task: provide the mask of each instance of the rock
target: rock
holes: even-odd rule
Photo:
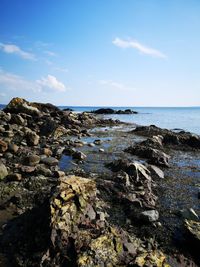
[[[46,155],[47,157],[52,156],[53,153],[52,153],[51,149],[47,148],[45,148],[42,150],[42,154]]]
[[[34,146],[38,145],[39,143],[40,138],[39,135],[38,136],[35,132],[31,131],[28,131],[26,136],[27,144],[31,146],[33,145]]]
[[[37,166],[35,165],[39,164],[40,160],[40,156],[33,154],[32,155],[26,156],[24,160],[24,163],[29,166]]]
[[[95,147],[95,144],[93,143],[88,143],[88,146],[91,147]]]
[[[150,164],[154,164],[159,166],[168,167],[169,167],[169,160],[170,156],[163,152],[157,149],[149,147],[144,146],[137,144],[137,145],[129,147],[129,148],[125,150],[125,151],[137,156],[148,159],[148,161]]]
[[[180,215],[185,219],[189,220],[198,221],[199,219],[199,217],[196,213],[192,208],[188,209],[185,209],[180,211]]]
[[[15,153],[17,153],[19,149],[19,146],[13,143],[10,143],[8,147],[9,151]]]
[[[159,218],[159,214],[157,210],[149,210],[141,212],[141,216],[140,214],[141,219],[147,222],[154,222],[158,220]]]
[[[65,176],[65,172],[63,171],[55,171],[53,172],[54,176],[54,177],[59,178],[64,177]]]
[[[154,177],[163,179],[164,177],[164,173],[161,169],[156,166],[152,165],[148,165],[148,169],[150,172],[153,178]]]
[[[97,198],[97,190],[95,180],[74,176],[68,176],[61,179],[56,191],[50,202],[51,208],[51,240],[52,244],[49,251],[49,254],[44,255],[44,266],[50,266],[47,264],[51,262],[51,266],[55,266],[55,262],[59,266],[64,262],[68,266],[77,266],[81,267],[88,266],[127,266],[131,259],[134,259],[141,245],[141,241],[138,238],[132,239],[124,232],[113,226],[109,225],[106,221],[105,216],[100,216],[101,210],[101,205]]]
[[[32,104],[24,99],[16,97],[11,100],[4,110],[5,112],[18,113],[25,113],[31,115],[39,115],[40,111],[35,107],[31,105]]]
[[[109,108],[101,108],[99,109],[98,109],[92,112],[92,113],[99,114],[136,114],[139,112],[133,111],[131,109],[121,110],[116,110]]]
[[[82,152],[80,151],[75,151],[72,155],[73,159],[81,160],[85,160],[87,156]]]
[[[40,164],[36,166],[36,172],[39,176],[39,174],[46,176],[44,177],[48,177],[52,176],[52,171],[44,165]]]
[[[94,141],[94,144],[97,145],[101,145],[102,143],[103,142],[99,139],[98,139]]]
[[[6,167],[0,160],[0,180],[4,179],[8,174],[8,172]]]
[[[12,114],[11,117],[11,122],[17,124],[18,125],[22,125],[22,127],[25,123],[25,120],[22,118],[23,117],[18,114]]]
[[[22,172],[27,174],[32,173],[34,172],[36,168],[33,166],[23,166],[25,165],[21,166],[21,170]]]
[[[53,119],[49,118],[47,118],[41,126],[40,129],[40,134],[43,136],[49,136],[53,134],[54,134],[55,131],[58,127],[57,121],[56,123]]]
[[[21,181],[22,179],[22,175],[19,173],[14,173],[7,175],[6,179],[9,181]]]
[[[196,241],[198,241],[198,246],[200,243],[199,243],[200,241],[200,221],[189,220],[185,220],[185,226],[192,238]]]
[[[105,151],[102,147],[101,149],[100,147],[99,152],[104,152]]]
[[[41,161],[43,163],[50,166],[54,166],[58,165],[59,161],[55,158],[53,157],[44,157],[46,158],[42,158]]]
[[[0,153],[4,153],[8,148],[8,147],[7,143],[0,139]]]

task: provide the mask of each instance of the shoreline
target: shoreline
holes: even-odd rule
[[[76,197],[82,197],[87,203],[81,206],[81,215],[73,210],[75,216],[81,216],[81,222],[73,221],[73,234],[78,236],[78,243],[73,246],[73,255],[67,254],[70,258],[68,264],[75,266],[88,266],[83,264],[84,260],[93,261],[92,266],[96,266],[95,260],[105,262],[111,257],[113,266],[126,260],[126,266],[142,263],[157,266],[164,266],[168,263],[172,266],[186,266],[186,259],[194,266],[199,263],[198,255],[188,253],[181,245],[195,244],[194,236],[185,228],[185,220],[200,221],[190,210],[191,201],[183,212],[175,208],[170,210],[169,199],[163,200],[164,193],[172,196],[172,202],[176,200],[177,190],[183,189],[184,183],[181,179],[182,172],[185,167],[185,176],[190,178],[187,182],[189,186],[194,185],[195,190],[184,189],[186,200],[181,201],[185,204],[189,195],[195,200],[195,211],[200,215],[197,205],[199,200],[197,194],[198,188],[195,184],[195,178],[200,185],[199,169],[200,139],[188,133],[176,133],[155,127],[136,127],[137,131],[133,132],[131,124],[126,124],[118,121],[106,120],[94,115],[64,113],[52,106],[45,106],[41,104],[32,106],[30,102],[20,102],[10,107],[11,115],[0,111],[2,124],[1,129],[1,162],[7,169],[7,173],[1,182],[1,203],[0,217],[3,228],[1,232],[3,251],[0,252],[7,259],[14,252],[10,260],[19,266],[24,266],[25,260],[30,265],[41,263],[43,258],[51,266],[57,261],[61,262],[66,253],[64,243],[68,242],[71,250],[72,236],[65,236],[63,241],[62,232],[70,225],[66,217],[61,228],[59,221],[62,217],[62,210],[77,205],[74,199],[54,205],[61,200],[60,187],[67,192],[66,200],[70,194],[67,190],[72,187],[78,182],[80,191]],[[29,244],[35,233],[43,245],[35,250]],[[178,224],[180,240],[176,239],[179,244],[175,246],[173,238]],[[99,253],[95,254],[91,247],[98,238]],[[112,249],[112,239],[121,247],[120,251]],[[31,234],[32,217],[38,223]],[[87,229],[87,234],[91,240],[86,242],[83,232],[83,228]],[[91,186],[92,191],[85,192],[86,181]],[[82,245],[83,239],[86,244],[84,250],[80,249]],[[20,225],[23,233],[16,235]],[[51,208],[50,213],[43,214],[44,210]],[[52,242],[53,232],[58,241]],[[101,238],[108,240],[107,246],[103,243]],[[105,248],[109,254],[100,255]],[[64,184],[67,179],[73,184],[68,183],[67,188]],[[170,240],[166,240],[166,231],[169,235]],[[28,227],[23,223],[28,219]],[[44,223],[40,220],[44,215]],[[54,255],[56,250],[60,256]],[[93,232],[98,231],[97,237]],[[156,261],[152,256],[157,255]],[[173,190],[169,190],[173,183]],[[14,239],[10,237],[14,232]],[[94,253],[92,260],[90,253]],[[10,241],[14,244],[9,247]],[[39,237],[42,229],[43,235]],[[184,162],[189,164],[184,167]],[[152,168],[152,163],[157,168]],[[79,225],[84,222],[84,227]],[[166,218],[162,215],[166,212]],[[197,163],[192,162],[195,158]],[[78,176],[82,178],[72,178]],[[28,249],[24,251],[26,245]],[[129,151],[125,152],[128,147]]]

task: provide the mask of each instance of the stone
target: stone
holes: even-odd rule
[[[4,153],[8,148],[8,146],[6,142],[4,142],[1,138],[0,140],[0,153]]]
[[[105,151],[102,147],[101,149],[100,147],[99,152],[104,152]]]
[[[162,151],[148,146],[145,146],[138,144],[134,146],[131,146],[125,150],[125,151],[137,156],[148,159],[148,163],[158,165],[158,166],[169,167],[169,158],[171,157]]]
[[[46,158],[42,158],[41,161],[43,163],[49,166],[54,166],[58,165],[59,162],[56,158],[52,157],[44,157]]]
[[[22,175],[19,173],[12,173],[8,175],[7,175],[6,179],[9,181],[21,181],[22,179]]]
[[[22,125],[22,127],[25,123],[25,120],[22,118],[23,117],[18,114],[12,114],[11,117],[11,122],[17,124],[18,125]]]
[[[189,220],[185,220],[185,226],[189,233],[190,233],[191,237],[197,241],[198,241],[198,244],[200,244],[199,241],[200,243],[200,221]]]
[[[25,157],[24,162],[26,164],[29,166],[37,166],[35,165],[39,164],[40,160],[40,156],[33,154],[30,155]]]
[[[22,167],[21,165],[21,171],[24,173],[28,173],[26,174],[33,173],[34,172],[36,168],[33,166],[27,166],[23,165]]]
[[[42,151],[43,154],[49,157],[50,155],[51,157],[53,153],[52,152],[50,148],[44,148]]]
[[[4,179],[8,174],[8,172],[6,167],[0,160],[0,180]]]
[[[88,143],[88,146],[91,147],[95,147],[95,144],[93,143]]]
[[[39,174],[46,176],[44,177],[48,177],[52,176],[52,171],[44,165],[42,164],[40,164],[36,166],[36,172],[39,176]]]
[[[81,160],[85,160],[87,156],[82,152],[80,151],[75,151],[72,155],[73,159]]]
[[[33,131],[28,131],[26,135],[26,140],[28,145],[33,146],[35,146],[39,144],[40,137]]]
[[[98,139],[94,141],[94,144],[97,145],[101,145],[102,143],[103,142],[99,139]]]
[[[152,165],[148,165],[147,167],[150,172],[153,178],[154,177],[162,179],[164,178],[164,173],[161,169],[156,166]]]
[[[187,209],[185,209],[180,211],[180,214],[184,219],[198,221],[199,219],[199,217],[195,211],[191,208]]]
[[[10,143],[8,147],[9,151],[15,153],[17,153],[19,149],[19,146],[13,143]]]
[[[149,210],[141,212],[141,219],[147,222],[154,222],[158,220],[159,218],[159,214],[157,210]]]

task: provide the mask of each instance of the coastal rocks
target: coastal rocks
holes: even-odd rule
[[[139,145],[131,146],[124,151],[131,153],[130,154],[136,155],[140,157],[148,159],[148,163],[158,165],[158,166],[169,167],[169,160],[170,156],[163,152],[157,149],[145,146],[138,144]]]
[[[4,179],[8,174],[8,172],[6,167],[0,160],[0,180]]]
[[[39,115],[40,111],[35,107],[32,106],[31,103],[30,103],[24,99],[16,97],[15,99],[14,97],[6,107],[4,110],[5,112],[18,113],[25,113],[31,115]]]
[[[162,143],[164,146],[168,146],[172,148],[175,146],[179,148],[184,150],[189,148],[196,149],[200,149],[200,137],[197,135],[187,132],[182,131],[178,132],[174,132],[170,130],[157,127],[153,125],[149,125],[151,126],[141,126],[137,127],[131,132],[138,135],[151,137],[156,136],[162,136]]]
[[[58,126],[58,125],[53,119],[49,118],[47,118],[43,123],[40,128],[40,134],[43,136],[49,136],[53,134]]]
[[[133,111],[131,109],[121,110],[116,110],[109,108],[100,108],[102,109],[98,109],[92,112],[92,113],[99,114],[136,114],[139,112]]]

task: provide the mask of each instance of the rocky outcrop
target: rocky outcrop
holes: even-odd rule
[[[15,99],[14,97],[6,107],[4,110],[5,112],[18,113],[25,113],[31,115],[39,115],[40,112],[39,112],[38,108],[35,107],[29,102],[24,99],[16,97]]]
[[[98,109],[92,112],[92,113],[99,114],[108,114],[106,115],[113,114],[135,114],[139,113],[130,109],[122,110],[116,110],[109,108],[101,108],[99,109]]]
[[[165,257],[163,253],[157,250],[154,251],[146,249],[142,241],[134,236],[131,236],[126,232],[115,226],[109,224],[106,218],[106,213],[102,210],[103,203],[98,198],[96,184],[94,180],[73,176],[62,178],[60,184],[50,202],[51,208],[51,245],[49,250],[42,258],[41,266],[89,266],[126,266],[130,265],[141,266],[163,266],[165,261]]]
[[[143,126],[135,127],[137,128],[131,132],[139,135],[151,137],[151,138],[155,136],[160,136],[162,139],[162,144],[165,146],[169,146],[172,148],[175,146],[180,148],[183,149],[187,149],[190,147],[193,149],[200,149],[200,137],[197,135],[188,132],[182,131],[178,132],[174,132],[167,129],[163,129],[155,126],[153,125],[149,125],[151,126]]]

